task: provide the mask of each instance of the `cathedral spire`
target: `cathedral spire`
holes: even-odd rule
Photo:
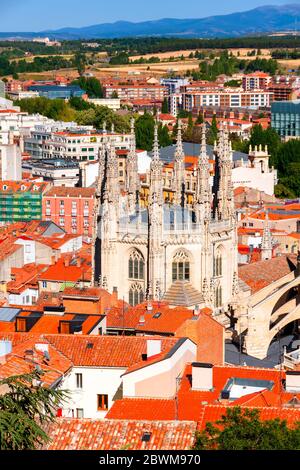
[[[224,123],[221,128],[219,134],[219,139],[217,157],[217,166],[215,170],[215,186],[216,202],[215,209],[216,207],[215,215],[217,215],[219,220],[229,220],[234,213],[234,207],[233,188],[231,174],[232,176],[232,150],[229,138],[228,128],[226,123]]]
[[[129,153],[128,153],[126,169],[127,170],[126,177],[126,189],[128,193],[128,202],[129,212],[133,213],[139,201],[139,184],[138,165],[136,149],[136,141],[134,124],[134,120],[132,117],[131,122],[130,140],[129,149]]]
[[[160,266],[163,258],[163,248],[162,244],[163,236],[163,195],[162,172],[162,163],[160,159],[158,139],[158,133],[157,124],[155,124],[154,133],[153,153],[150,168],[150,176],[149,199],[148,206],[149,228],[149,242],[148,246],[149,254],[149,262],[148,281],[146,297],[149,301],[150,299],[159,300],[157,296],[161,289],[162,285],[162,272],[156,267]]]
[[[262,260],[272,259],[272,238],[269,221],[269,216],[268,211],[267,209],[266,213],[263,232],[261,250],[261,256]]]
[[[152,203],[153,199],[156,199],[158,204],[161,205],[163,204],[163,195],[162,172],[162,163],[160,159],[159,145],[158,138],[158,127],[155,123],[154,132],[154,137],[152,159],[150,165],[150,176],[149,199],[149,205]]]
[[[183,207],[185,203],[185,158],[182,139],[182,127],[181,120],[178,120],[178,124],[177,139],[176,148],[174,158],[173,183],[174,194],[173,203],[175,205],[180,205]]]
[[[197,171],[196,187],[194,204],[196,215],[198,222],[201,220],[210,218],[211,206],[211,197],[210,174],[210,168],[209,159],[207,154],[206,135],[206,127],[204,123],[202,126],[202,137],[201,141],[200,154],[198,158]]]

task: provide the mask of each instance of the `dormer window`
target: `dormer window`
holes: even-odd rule
[[[25,191],[26,190],[26,186],[22,185],[21,187],[21,191]]]
[[[3,190],[7,190],[7,185],[3,185]]]

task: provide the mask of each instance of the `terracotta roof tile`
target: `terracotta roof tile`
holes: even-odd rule
[[[250,286],[252,293],[256,292],[261,289],[267,286],[294,270],[296,266],[296,260],[297,256],[293,254],[288,255],[284,255],[273,258],[269,260],[264,260],[245,265],[239,267],[239,276],[246,284]]]
[[[127,368],[135,364],[140,362],[142,358],[142,354],[146,353],[147,347],[147,341],[150,337],[111,336],[61,335],[44,335],[47,340],[73,362],[76,366],[98,366]],[[161,338],[162,344],[162,352],[167,352],[175,345],[178,339],[170,338]]]
[[[193,446],[195,439],[196,423],[191,422],[139,421],[112,420],[64,419],[58,419],[56,423],[52,425],[49,431],[51,441],[45,448],[52,450],[119,450],[123,448],[130,450],[141,450],[145,449],[150,450],[188,450]],[[151,433],[149,442],[141,441],[145,432]]]

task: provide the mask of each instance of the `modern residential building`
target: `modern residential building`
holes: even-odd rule
[[[191,112],[193,110],[199,110],[204,107],[209,106],[216,106],[236,108],[244,107],[249,108],[258,108],[262,107],[264,108],[269,107],[273,99],[273,95],[271,92],[263,90],[247,91],[240,90],[240,89],[227,88],[225,89],[215,89],[186,93],[183,94],[183,101],[182,105],[184,110]]]
[[[47,183],[24,182],[24,181],[19,182],[9,181],[0,181],[0,222],[11,222],[37,220],[41,220],[42,216],[42,200],[43,194],[47,189]]]
[[[73,131],[69,131],[53,132],[49,138],[42,142],[42,159],[71,159],[81,161],[92,161],[98,159],[99,150],[102,146],[104,139],[108,142],[113,141],[115,145],[116,149],[120,149],[125,150],[129,148],[129,134],[120,134],[112,132],[100,131],[101,132],[82,130],[78,129]]]
[[[272,79],[272,77],[268,74],[260,71],[244,75],[242,81],[242,85],[244,90],[246,91],[267,89]]]
[[[43,220],[51,220],[64,229],[67,233],[83,235],[86,241],[89,241],[92,236],[94,207],[95,201],[95,188],[85,188],[61,187],[53,187],[46,192],[43,199]]]
[[[300,137],[300,100],[295,100],[293,101],[288,101],[276,102],[272,103],[271,110],[271,124],[272,128],[276,130],[283,139],[287,139],[291,138]]]
[[[135,84],[129,84],[123,85],[119,84],[113,85],[104,85],[103,87],[105,98],[114,98],[115,96],[122,101],[128,101],[142,99],[146,99],[162,101],[166,97],[168,93],[166,87],[161,85],[151,84]]]
[[[166,87],[168,95],[175,94],[179,92],[181,87],[189,84],[189,80],[187,78],[175,77],[173,78],[162,78],[159,83],[165,87]]]

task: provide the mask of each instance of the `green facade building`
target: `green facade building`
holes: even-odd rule
[[[32,183],[24,182],[2,181],[0,184],[0,222],[25,222],[33,220],[42,220],[42,200],[43,194],[47,188],[47,183]]]

